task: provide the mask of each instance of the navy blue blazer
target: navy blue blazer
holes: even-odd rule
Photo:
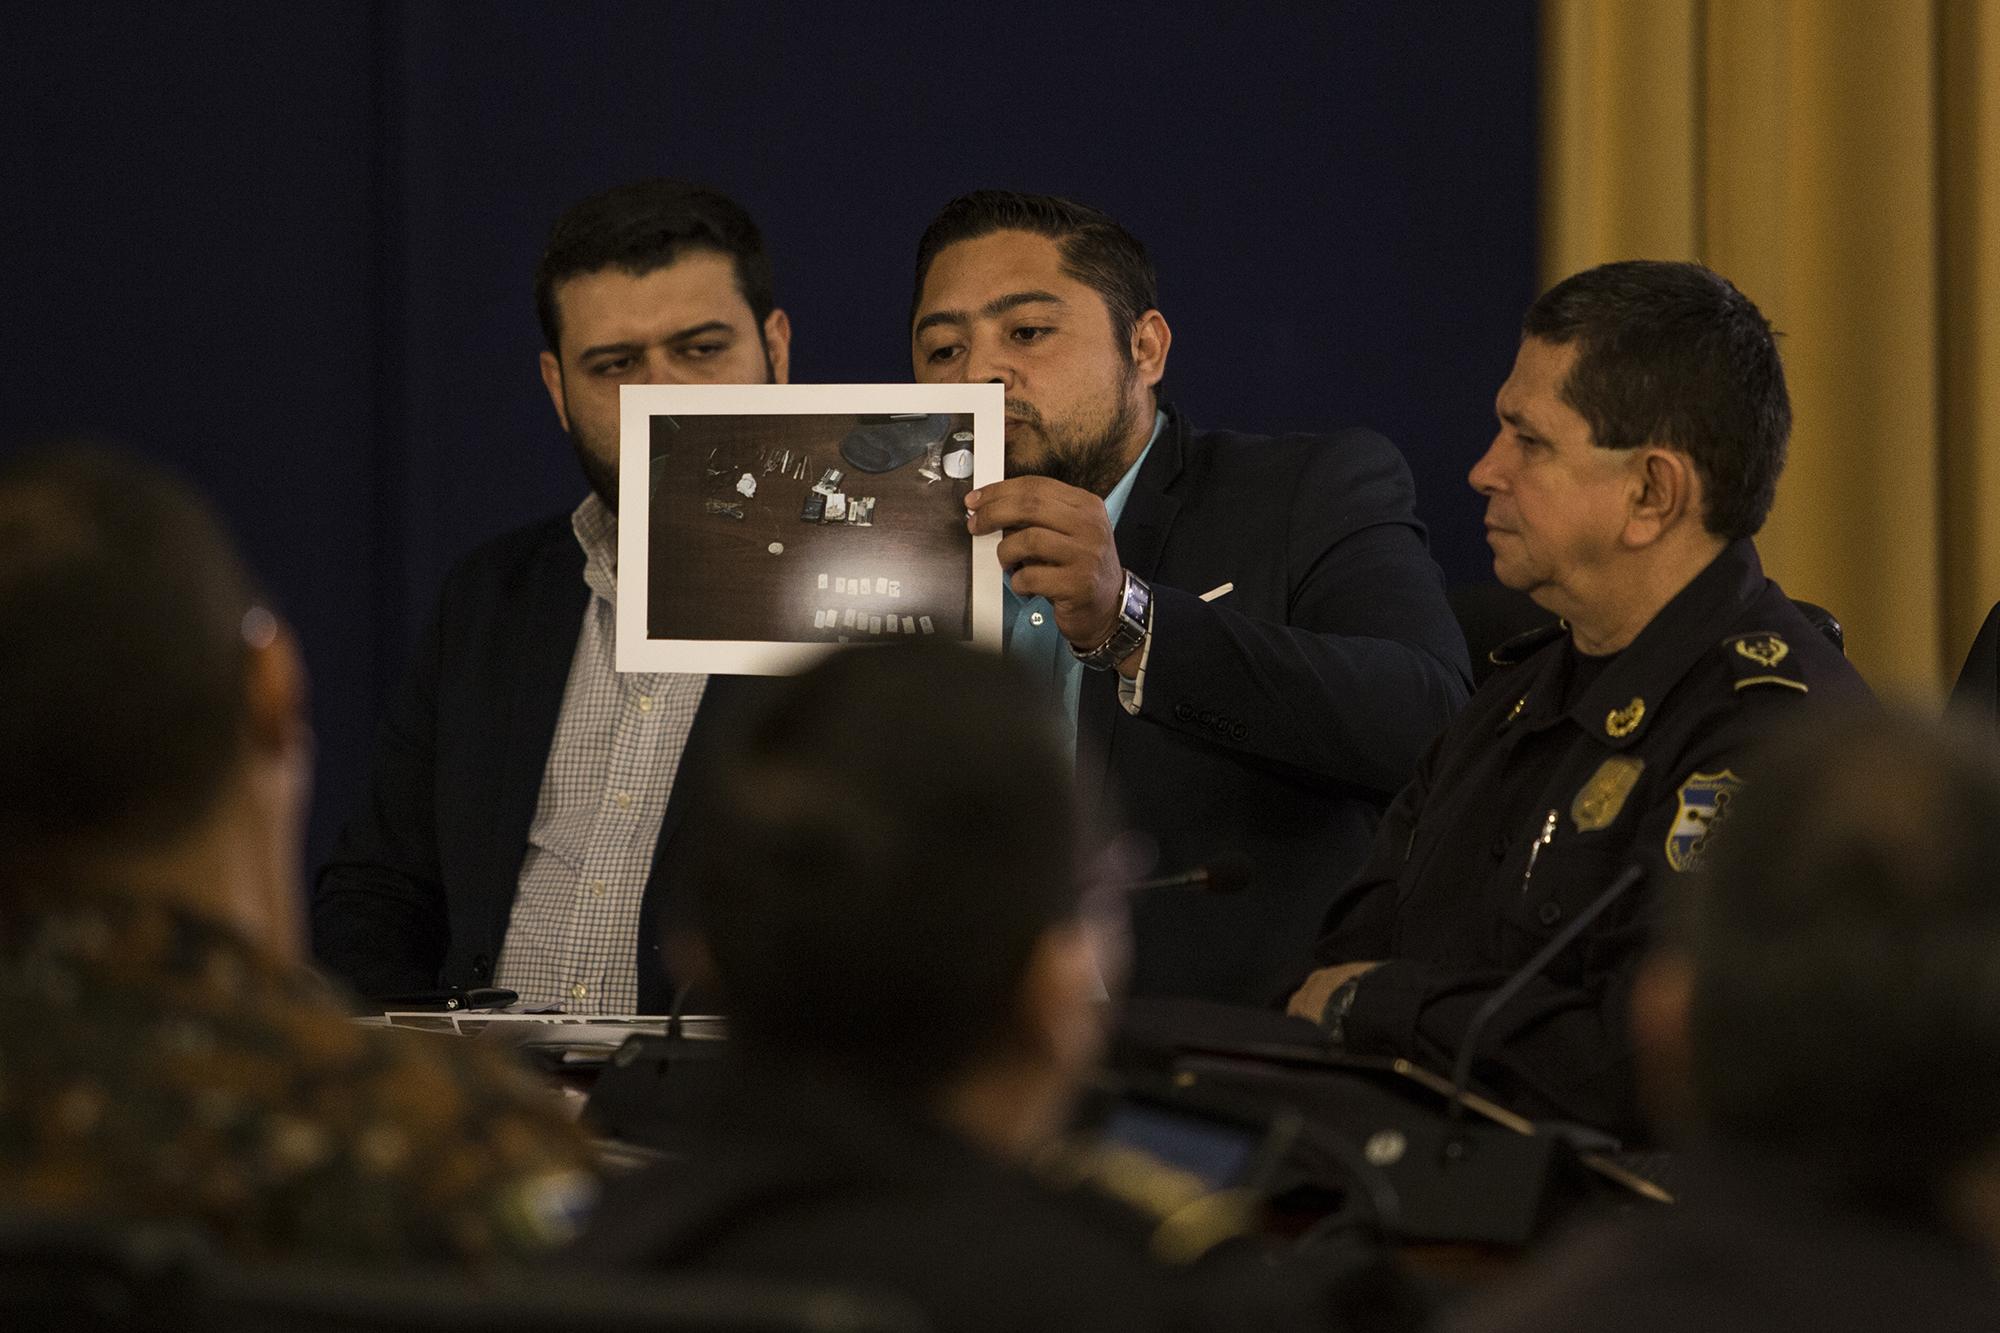
[[[1426,746],[1468,699],[1470,674],[1464,643],[1413,508],[1414,484],[1401,454],[1383,437],[1367,430],[1275,437],[1196,431],[1172,413],[1141,469],[1115,532],[1121,562],[1153,588],[1153,635],[1139,716],[1129,716],[1118,701],[1116,673],[1087,673],[1078,708],[1079,780],[1119,801],[1130,825],[1155,840],[1161,872],[1176,872],[1236,851],[1254,863],[1250,885],[1231,897],[1161,889],[1134,903],[1134,992],[1262,1003],[1307,965],[1333,895],[1364,865],[1384,806],[1411,777]],[[1226,583],[1232,590],[1207,602],[1200,597]]]
[[[490,985],[506,930],[589,589],[583,579],[584,557],[566,515],[501,536],[468,556],[449,575],[433,622],[379,729],[369,792],[317,879],[312,904],[313,947],[320,964],[364,996]],[[642,907],[636,950],[639,1011],[665,1013],[673,993],[660,950],[669,889],[689,848],[682,824],[731,714],[754,703],[772,683],[755,677],[712,677],[693,724],[659,833]]]

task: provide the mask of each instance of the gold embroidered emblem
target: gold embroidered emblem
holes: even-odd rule
[[[1633,756],[1615,755],[1606,760],[1579,790],[1573,800],[1570,813],[1578,832],[1596,831],[1608,827],[1620,813],[1644,769],[1644,761]]]
[[[1646,706],[1643,699],[1636,697],[1624,708],[1611,710],[1607,715],[1606,728],[1608,735],[1614,738],[1622,738],[1631,734],[1640,724],[1645,714]]]
[[[1734,648],[1738,654],[1767,669],[1773,668],[1789,654],[1789,647],[1781,638],[1773,634],[1768,634],[1759,638],[1738,640]]]
[[[1502,721],[1502,728],[1516,720],[1523,710],[1526,702],[1526,695],[1517,699]]]

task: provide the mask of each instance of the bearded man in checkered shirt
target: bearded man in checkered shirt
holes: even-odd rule
[[[546,345],[540,374],[591,490],[574,511],[502,536],[471,554],[449,576],[433,623],[380,728],[369,793],[317,880],[312,915],[314,949],[321,964],[368,998],[494,986],[517,992],[522,1002],[586,1013],[665,1012],[673,991],[660,946],[666,899],[684,848],[683,815],[721,714],[761,684],[748,678],[615,672],[618,408],[621,385],[785,382],[789,361],[790,321],[774,304],[770,268],[757,227],[741,207],[717,192],[677,181],[642,181],[581,201],[555,223],[534,287]]]

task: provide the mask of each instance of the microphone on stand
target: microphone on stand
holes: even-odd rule
[[[664,1035],[670,1040],[679,1040],[684,1036],[683,1025],[683,1010],[688,999],[697,984],[693,978],[685,981],[678,987],[673,995]]]
[[[1129,892],[1136,893],[1166,890],[1192,889],[1219,895],[1235,894],[1247,887],[1254,873],[1254,863],[1241,853],[1225,853],[1212,858],[1209,862],[1175,874],[1151,878],[1130,883],[1126,887]]]
[[[1643,878],[1643,867],[1633,864],[1620,873],[1596,899],[1586,906],[1485,1000],[1469,1022],[1454,1061],[1452,1076],[1452,1099],[1448,1113],[1454,1119],[1461,1119],[1472,1067],[1480,1037],[1499,1011],[1547,968],[1554,958],[1579,937],[1591,923]]]

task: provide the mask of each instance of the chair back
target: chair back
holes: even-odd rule
[[[1557,618],[1534,602],[1528,595],[1495,582],[1458,585],[1447,590],[1448,602],[1460,626],[1471,660],[1474,687],[1478,687],[1497,669],[1490,652],[1516,636],[1555,623]],[[1973,651],[1976,657],[1985,646],[1986,709],[1996,710],[1996,685],[2000,683],[2000,670],[1995,667],[1996,651],[2000,651],[2000,632],[1995,616],[1990,616]],[[1793,605],[1835,648],[1844,654],[1844,631],[1839,619],[1824,606],[1793,598]]]

